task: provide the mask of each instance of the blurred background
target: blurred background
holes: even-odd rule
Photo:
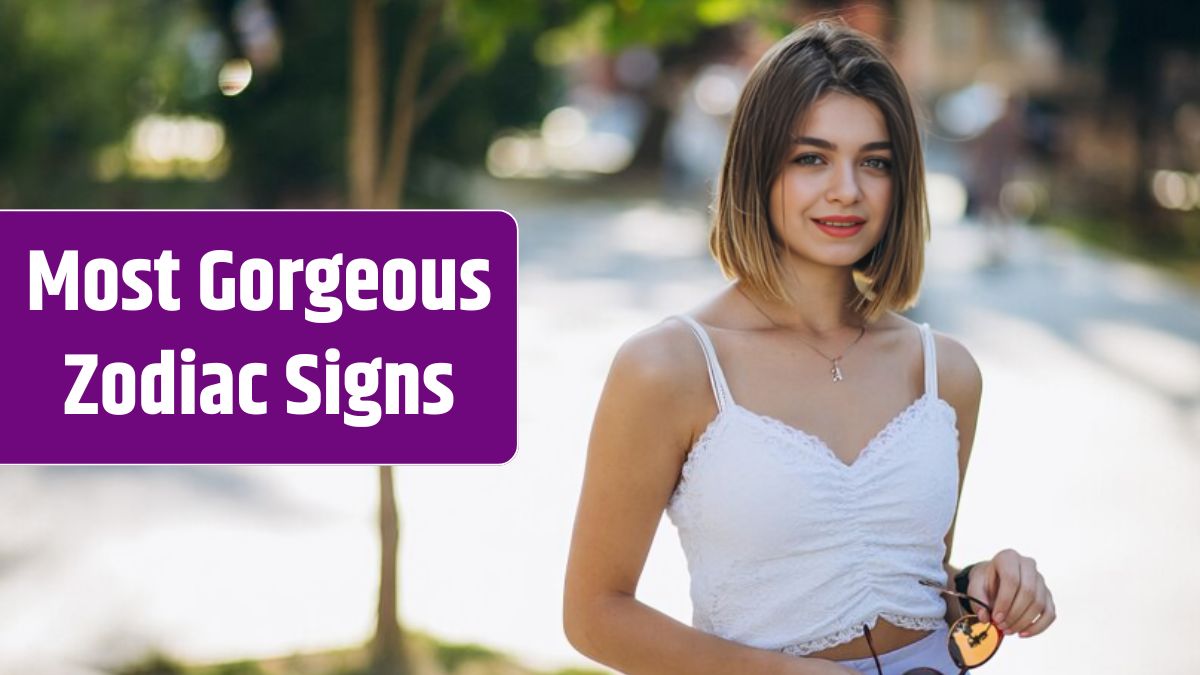
[[[0,467],[0,674],[581,673],[599,669],[568,646],[560,626],[561,583],[592,413],[611,357],[628,335],[697,304],[725,283],[705,253],[708,208],[733,106],[748,71],[771,42],[813,16],[834,14],[881,39],[907,82],[924,122],[933,233],[921,302],[908,315],[966,343],[985,374],[984,400],[951,561],[960,566],[1010,547],[1035,558],[1054,592],[1060,618],[1042,637],[1008,640],[984,673],[1196,673],[1200,540],[1200,4],[1183,0],[902,0],[848,3],[771,0],[550,0],[497,3],[480,0],[1,0],[0,5],[0,209],[487,208],[512,212],[521,225],[519,452],[503,467],[322,467]],[[690,620],[686,569],[674,529],[663,521],[638,596],[683,621]],[[397,606],[384,583],[393,568],[399,580]],[[387,526],[395,495],[400,534]],[[398,563],[384,555],[399,541]]]

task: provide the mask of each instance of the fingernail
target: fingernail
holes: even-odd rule
[[[995,614],[995,621],[1000,622],[1004,621],[1004,617],[1005,615],[1001,612],[999,612]]]

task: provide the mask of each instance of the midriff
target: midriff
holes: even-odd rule
[[[880,655],[911,644],[929,635],[930,631],[914,630],[896,626],[880,618],[870,632],[876,653]],[[871,658],[871,650],[864,635],[846,643],[807,655],[807,657],[831,660],[843,660]]]

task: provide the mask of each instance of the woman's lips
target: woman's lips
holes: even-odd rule
[[[857,224],[844,226],[835,226],[823,224],[819,219],[812,219],[815,225],[825,233],[833,237],[842,238],[853,236],[863,229],[864,221],[858,221]],[[829,219],[830,222],[837,222],[838,219]]]

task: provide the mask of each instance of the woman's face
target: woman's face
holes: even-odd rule
[[[770,215],[772,226],[792,257],[826,266],[847,267],[864,257],[882,237],[890,213],[893,179],[893,156],[884,117],[876,105],[864,99],[832,91],[821,98],[812,106],[803,124],[795,132],[783,167],[770,192]]]

